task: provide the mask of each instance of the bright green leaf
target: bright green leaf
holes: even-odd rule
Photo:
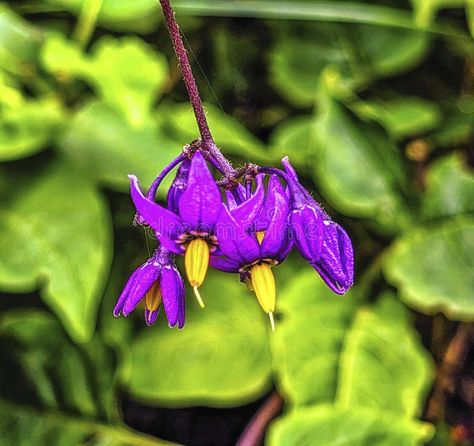
[[[426,28],[430,26],[433,22],[437,13],[440,9],[447,8],[463,7],[467,0],[411,0],[412,5],[414,10],[415,22],[418,26]]]
[[[280,419],[272,425],[267,443],[268,446],[350,446],[422,446],[433,434],[431,427],[425,424],[396,417],[382,411],[372,410],[357,407],[348,409],[336,408],[329,406],[322,405],[312,408],[302,409]]]
[[[168,77],[168,67],[164,56],[156,52],[139,37],[125,37],[118,39],[103,37],[93,46],[91,55],[82,55],[76,43],[57,35],[52,35],[45,44],[42,53],[42,58],[45,68],[61,77],[70,76],[85,80],[93,86],[101,98],[126,116],[132,126],[141,126],[150,112],[152,104],[157,100]]]
[[[346,341],[339,366],[340,370],[337,402],[347,408],[363,407],[386,413],[390,412],[402,416],[410,417],[419,415],[434,374],[432,361],[421,345],[418,335],[410,326],[405,310],[393,296],[388,294],[380,298],[374,309],[363,309],[358,312],[350,330],[346,336]]]
[[[470,212],[474,212],[474,173],[468,168],[463,159],[459,154],[454,154],[437,160],[430,168],[426,177],[426,191],[424,200],[422,213],[425,218],[435,218],[455,215]]]
[[[157,23],[161,17],[157,2],[154,0],[101,0],[101,6],[98,17],[99,24],[113,30],[124,31],[149,32],[153,31],[156,27]],[[42,0],[53,5],[61,7],[74,14],[78,15],[83,7],[84,0]]]
[[[271,379],[271,359],[267,336],[270,325],[268,319],[259,306],[255,298],[239,280],[238,275],[210,273],[201,291],[206,303],[205,310],[199,309],[188,289],[186,325],[182,331],[169,329],[162,317],[158,322],[158,327],[146,328],[130,346],[131,352],[129,360],[124,367],[123,385],[133,398],[150,403],[172,405],[204,404],[214,406],[229,406],[238,405],[257,398],[269,388]]]
[[[226,114],[222,110],[211,104],[205,104],[205,108],[210,128],[217,145],[227,154],[235,155],[245,158],[249,157],[253,161],[259,161],[268,159],[269,155],[265,153],[265,148],[262,142],[248,131],[247,129],[234,118]],[[158,109],[158,115],[162,116],[176,141],[180,141],[182,145],[189,143],[198,138],[199,134],[194,115],[191,106],[187,103],[183,104],[168,104],[164,105]]]
[[[86,341],[91,337],[95,324],[96,313],[104,278],[107,272],[110,253],[110,219],[105,203],[92,185],[68,167],[58,163],[39,174],[10,182],[11,193],[0,211],[0,242],[3,260],[0,264],[0,287],[4,290],[15,292],[25,292],[40,287],[42,298],[58,316],[72,337],[78,341]]]
[[[67,130],[59,141],[59,147],[75,164],[87,171],[88,175],[95,178],[116,189],[125,191],[129,189],[128,173],[137,175],[144,187],[148,187],[163,168],[181,152],[182,146],[165,136],[157,120],[147,118],[140,127],[131,126],[129,122],[119,113],[107,104],[100,102],[92,102],[87,104],[76,114]]]
[[[35,100],[25,98],[21,92],[12,86],[2,82],[1,73],[0,74],[0,161],[6,161],[18,159],[31,155],[45,148],[55,135],[57,128],[63,117],[63,112],[58,102],[51,98],[47,98]]]
[[[435,314],[440,311],[444,313],[450,319],[470,321],[474,320],[474,302],[472,295],[474,284],[474,220],[465,218],[457,218],[437,227],[414,229],[406,233],[401,239],[397,240],[385,259],[384,270],[387,279],[399,288],[401,298],[408,305],[427,314]]]
[[[347,296],[341,297],[332,293],[312,269],[289,282],[281,292],[278,301],[277,309],[283,316],[272,339],[273,359],[280,390],[285,395],[285,399],[295,406],[334,401],[336,395],[338,366],[344,338],[350,324],[356,301],[356,294],[351,291]]]
[[[27,74],[31,75],[33,69],[32,62],[36,61],[42,38],[41,32],[15,13],[4,3],[0,3],[0,67],[8,71],[21,76]]]
[[[401,96],[390,100],[384,101],[360,102],[352,105],[353,109],[363,118],[370,119],[380,123],[387,131],[391,135],[395,138],[400,139],[426,132],[435,128],[440,124],[442,116],[438,107],[434,104],[420,98]]]

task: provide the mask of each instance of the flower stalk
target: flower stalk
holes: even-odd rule
[[[224,157],[222,153],[216,145],[214,141],[207,121],[206,115],[188,56],[182,38],[180,28],[176,20],[175,15],[169,0],[159,0],[165,19],[172,42],[175,53],[178,59],[183,78],[194,113],[201,137],[202,143],[202,148],[211,155],[213,159],[218,165],[221,171],[227,179],[231,179],[236,176],[236,172],[229,160]]]

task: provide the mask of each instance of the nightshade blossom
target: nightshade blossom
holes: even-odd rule
[[[183,177],[183,190],[178,193],[174,192],[170,198],[171,207],[177,210],[173,212],[145,197],[140,188],[137,178],[131,175],[131,196],[139,215],[147,224],[153,228],[160,243],[173,253],[185,256],[185,263],[186,273],[190,284],[193,288],[200,305],[204,306],[198,290],[204,280],[208,267],[210,253],[216,250],[217,244],[215,233],[216,224],[223,208],[220,193],[202,155],[199,151],[194,154],[189,167],[189,175]]]
[[[152,325],[157,319],[159,308],[162,304],[170,327],[177,325],[182,328],[185,322],[185,295],[184,282],[173,261],[173,255],[163,247],[159,247],[151,258],[133,272],[123,290],[114,309],[114,316],[124,315],[128,316],[137,306],[140,301],[145,300],[145,320],[148,325]]]
[[[282,162],[288,177],[288,186],[291,197],[291,209],[289,218],[291,238],[300,254],[314,267],[331,290],[338,294],[345,294],[353,284],[353,272],[354,264],[352,243],[349,237],[342,227],[331,220],[318,203],[313,199],[311,195],[300,183],[294,169],[286,156]]]
[[[217,269],[227,272],[239,273],[247,279],[255,292],[257,298],[264,311],[268,314],[274,329],[273,314],[275,310],[276,290],[274,277],[271,268],[283,262],[291,248],[291,242],[288,236],[288,227],[287,220],[289,208],[289,203],[284,189],[277,177],[272,175],[269,181],[265,201],[262,192],[263,188],[261,176],[257,177],[258,186],[255,194],[241,204],[230,209],[225,207],[221,215],[217,229],[217,237],[219,241],[219,252],[211,256],[211,265]]]

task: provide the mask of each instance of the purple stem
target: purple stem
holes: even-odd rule
[[[175,52],[178,59],[183,78],[195,116],[202,140],[203,148],[208,151],[214,159],[219,164],[221,172],[228,178],[233,178],[236,173],[231,164],[223,155],[219,149],[215,144],[209,127],[207,121],[206,116],[189,60],[181,35],[180,29],[175,17],[175,14],[170,4],[169,0],[159,0],[161,5]]]
[[[168,173],[173,169],[186,158],[186,154],[180,154],[177,158],[172,161],[169,165],[165,167],[158,177],[154,180],[147,193],[147,198],[154,201],[155,199],[156,193],[159,186]]]

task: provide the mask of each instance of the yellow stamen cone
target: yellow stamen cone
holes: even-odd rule
[[[276,291],[276,287],[274,277],[270,265],[266,263],[262,263],[253,266],[250,270],[252,284],[256,294],[256,296],[261,306],[266,313],[272,313],[275,311]]]
[[[185,267],[188,280],[193,289],[200,306],[203,308],[204,304],[199,293],[198,288],[203,282],[209,265],[210,249],[208,244],[205,240],[198,238],[191,241],[187,246],[185,254]]]
[[[148,309],[149,315],[149,320],[151,320],[152,312],[156,311],[159,307],[162,301],[162,294],[160,286],[158,280],[147,293],[145,297],[145,307],[147,311]]]

